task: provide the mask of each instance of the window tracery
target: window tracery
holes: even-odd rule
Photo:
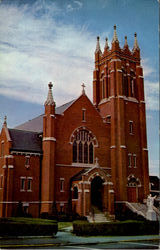
[[[73,135],[73,161],[74,163],[78,163],[93,164],[94,160],[94,144],[95,138],[91,132],[85,129],[81,128],[81,129],[76,130],[74,134]]]

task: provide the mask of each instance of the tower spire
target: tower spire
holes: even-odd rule
[[[124,47],[128,47],[127,38],[127,36],[125,36],[125,42]]]
[[[99,54],[103,53],[101,51],[99,40],[100,39],[98,35],[97,37],[97,43],[95,53],[101,53]]]
[[[106,36],[106,40],[104,50],[107,50],[109,48],[108,43],[108,38]]]
[[[114,33],[112,43],[115,42],[119,42],[118,39],[116,31],[116,25],[114,25]]]
[[[138,50],[139,50],[139,47],[137,39],[137,33],[134,34],[135,38],[134,43],[133,51]]]
[[[5,115],[4,119],[3,126],[7,126],[7,116]]]
[[[55,104],[54,101],[52,93],[52,89],[53,85],[52,82],[49,82],[48,87],[49,87],[47,99],[45,102],[45,105],[54,105]]]

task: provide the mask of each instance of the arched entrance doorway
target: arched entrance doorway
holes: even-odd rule
[[[97,176],[92,180],[91,185],[91,204],[92,206],[96,206],[98,209],[102,210],[103,206],[103,201],[102,203],[103,195],[103,181],[100,176]]]

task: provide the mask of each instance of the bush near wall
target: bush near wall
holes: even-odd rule
[[[87,217],[83,216],[79,216],[81,215],[75,213],[71,214],[62,213],[58,213],[55,215],[51,215],[45,212],[43,213],[41,213],[40,218],[45,219],[56,220],[60,222],[71,222],[75,220],[87,220]]]
[[[0,236],[30,236],[28,235],[33,236],[39,235],[37,236],[45,235],[49,236],[50,235],[54,235],[57,233],[58,229],[58,225],[57,221],[40,219],[24,218],[19,218],[15,217],[17,218],[0,218]]]
[[[93,235],[112,236],[118,236],[137,235],[141,235],[158,234],[159,232],[159,224],[158,222],[146,221],[125,221],[117,222],[97,223],[92,223],[80,221],[74,221],[73,224],[73,233],[74,233],[79,236],[89,236]]]

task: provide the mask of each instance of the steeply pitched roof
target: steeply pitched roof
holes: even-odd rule
[[[55,113],[57,114],[61,114],[73,104],[75,100],[73,100],[71,101],[56,108]]]
[[[11,150],[19,151],[36,152],[41,153],[42,151],[42,142],[40,136],[39,136],[40,134],[36,132],[26,131],[14,129],[8,129],[9,131],[12,142],[12,146]]]
[[[43,114],[39,116],[34,118],[33,119],[26,122],[22,124],[15,127],[15,129],[31,131],[38,132],[42,132],[43,130],[43,115],[45,114]],[[56,108],[55,113],[58,114],[62,114],[65,110],[69,108],[75,100],[73,100],[63,105]]]

